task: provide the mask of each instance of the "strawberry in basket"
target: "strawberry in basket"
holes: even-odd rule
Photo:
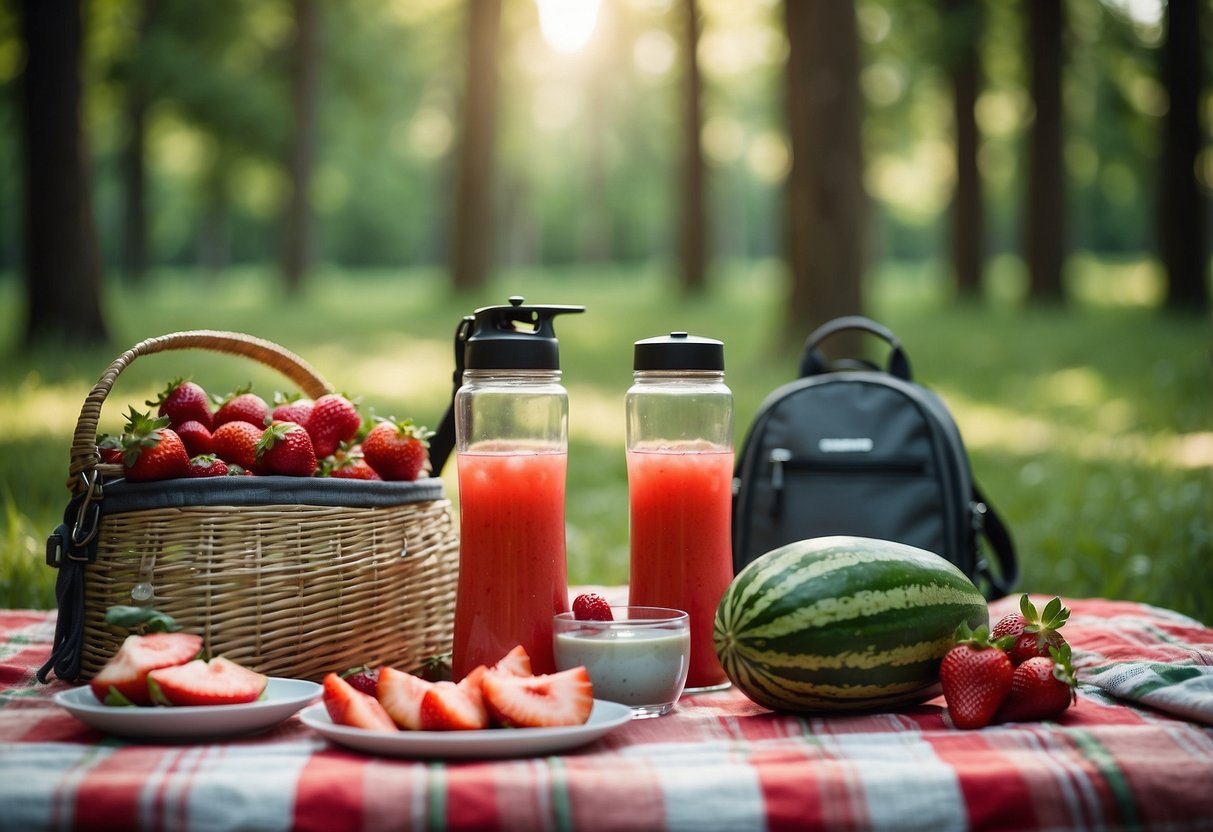
[[[428,463],[428,439],[434,433],[423,426],[415,426],[410,418],[400,422],[393,419],[383,419],[372,428],[362,442],[362,452],[366,461],[384,480],[409,481],[417,479]]]
[[[168,417],[151,418],[150,413],[140,413],[132,405],[123,438],[123,463],[126,479],[133,481],[148,481],[187,476],[190,457],[183,442],[177,433],[169,427],[170,421]]]
[[[153,401],[148,401],[147,405],[158,407],[158,415],[169,418],[171,426],[175,429],[187,422],[198,422],[209,430],[212,426],[213,417],[209,395],[201,386],[193,382],[178,378],[168,384],[167,388]]]

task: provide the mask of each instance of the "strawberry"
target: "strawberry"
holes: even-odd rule
[[[579,666],[564,671],[540,676],[520,676],[496,671],[486,672],[481,686],[487,710],[494,721],[508,727],[547,727],[580,725],[586,723],[593,706],[592,684],[585,667]]]
[[[313,408],[313,401],[298,394],[289,395],[277,391],[274,396],[274,407],[270,415],[271,421],[284,421],[293,422],[305,427],[310,416]]]
[[[518,645],[513,648],[493,666],[492,670],[505,672],[517,676],[532,676],[533,672],[530,658],[523,645]]]
[[[213,454],[206,454],[193,457],[189,463],[188,476],[192,478],[199,478],[225,476],[229,475],[229,467],[227,463]]]
[[[346,671],[341,675],[343,679],[356,689],[371,696],[377,696],[377,689],[380,670],[363,665]]]
[[[489,670],[483,665],[478,665],[456,684],[465,693],[481,714],[481,721],[487,726],[489,722],[489,715],[484,700],[482,687],[483,679]]]
[[[422,730],[474,730],[487,728],[489,724],[486,712],[476,704],[464,689],[449,681],[434,682],[425,692],[420,703],[419,722]]]
[[[213,435],[213,451],[220,459],[255,473],[260,471],[260,463],[257,457],[257,445],[263,434],[263,428],[244,421],[226,422],[216,428]]]
[[[213,418],[209,396],[203,388],[195,383],[179,378],[172,381],[156,399],[145,402],[150,406],[158,407],[158,415],[168,417],[171,425],[174,429],[188,421],[196,421],[210,430]]]
[[[180,632],[158,632],[145,635],[130,635],[91,681],[90,686],[95,698],[106,704],[123,704],[152,705],[146,677],[152,670],[184,664],[195,658],[202,648],[202,638],[197,635]]]
[[[356,436],[361,426],[361,418],[356,405],[343,395],[337,394],[325,394],[314,401],[312,411],[305,426],[310,434],[318,457],[323,458],[333,454],[341,443],[350,441]]]
[[[321,468],[321,474],[336,478],[366,480],[379,480],[383,479],[367,463],[361,449],[361,445],[355,445],[348,448],[344,445],[332,455],[326,458]]]
[[[423,660],[422,664],[415,674],[428,681],[451,681],[451,654],[447,652],[432,655]]]
[[[183,442],[190,457],[213,453],[213,437],[209,428],[197,420],[190,420],[176,426],[174,429]]]
[[[333,466],[329,471],[329,477],[343,479],[351,479],[367,481],[378,481],[383,480],[367,462],[360,457],[345,460]]]
[[[223,424],[234,421],[244,421],[263,428],[269,421],[270,409],[267,403],[259,396],[253,393],[247,388],[241,388],[223,400],[213,418],[213,425],[217,428]]]
[[[972,632],[966,622],[957,629],[956,643],[943,658],[940,669],[940,682],[951,719],[955,727],[967,729],[984,727],[989,724],[1010,692],[1014,667],[1002,647],[1007,642],[991,642],[985,625]]]
[[[1005,616],[996,623],[991,634],[994,638],[1013,637],[1014,643],[1008,650],[1012,663],[1018,665],[1033,657],[1049,657],[1051,648],[1059,648],[1066,643],[1058,631],[1068,620],[1070,613],[1057,596],[1047,603],[1042,613],[1038,614],[1028,595],[1023,593],[1020,600],[1020,612]]]
[[[399,422],[389,418],[377,423],[362,441],[362,450],[367,462],[384,480],[401,481],[415,480],[428,463],[428,438],[434,434],[425,427],[413,425],[411,420]]]
[[[370,730],[394,732],[398,730],[396,724],[383,708],[376,698],[357,690],[335,673],[330,672],[324,677],[322,699],[333,724],[362,728]]]
[[[586,593],[575,597],[572,607],[575,619],[583,621],[610,621],[614,618],[609,604],[601,595],[594,593]]]
[[[380,703],[399,728],[407,730],[421,730],[421,708],[424,697],[433,684],[414,675],[386,666],[380,669],[376,695]]]
[[[268,676],[253,671],[223,657],[215,657],[208,662],[198,659],[182,665],[152,670],[148,675],[148,685],[152,700],[158,704],[174,706],[201,706],[249,703],[256,701],[264,695],[268,682]]]
[[[96,441],[97,449],[103,464],[122,464],[122,460],[123,454],[121,437],[108,434],[98,434]]]
[[[1075,698],[1076,682],[1071,661],[1072,655],[1070,645],[1064,644],[1059,648],[1052,648],[1048,657],[1037,656],[1030,658],[1015,668],[1009,694],[995,718],[1000,722],[1027,721],[1056,718],[1069,708]]]
[[[291,476],[312,476],[316,470],[316,457],[309,434],[302,426],[289,422],[274,422],[265,429],[256,446],[258,458],[269,473]]]
[[[169,417],[152,418],[149,413],[139,413],[132,405],[123,439],[123,464],[126,478],[131,481],[150,481],[187,476],[189,464],[189,455],[179,436],[169,426]]]

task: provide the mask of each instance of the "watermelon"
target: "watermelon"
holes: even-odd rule
[[[738,574],[723,595],[714,621],[714,641],[717,654],[732,683],[753,701],[773,710],[803,712],[887,709],[921,702],[937,694],[939,665],[962,621],[974,628],[988,623],[988,607],[982,594],[960,570],[938,554],[903,544],[861,537],[837,536],[798,541],[761,555]]]

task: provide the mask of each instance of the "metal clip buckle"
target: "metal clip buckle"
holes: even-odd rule
[[[82,473],[81,477],[87,485],[74,522],[70,531],[70,541],[74,549],[83,549],[95,538],[99,530],[101,511],[98,501],[101,497],[100,476],[94,471],[90,473]],[[68,554],[69,558],[82,562],[91,562],[91,557]]]
[[[979,534],[984,530],[985,522],[985,518],[988,512],[988,509],[985,503],[980,501],[971,503],[971,516],[970,520],[973,531]]]

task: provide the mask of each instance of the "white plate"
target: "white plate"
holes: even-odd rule
[[[211,706],[149,707],[117,707],[100,704],[87,685],[55,694],[53,700],[80,720],[102,732],[122,736],[148,738],[197,738],[248,733],[269,728],[287,719],[301,708],[319,698],[322,690],[320,685],[310,681],[270,677],[264,698],[253,703]]]
[[[632,711],[626,705],[596,699],[587,723],[578,726],[545,728],[494,729],[464,731],[376,731],[333,724],[323,704],[312,705],[299,715],[302,721],[334,743],[368,753],[400,757],[459,758],[520,757],[571,749],[590,743],[630,720]]]

